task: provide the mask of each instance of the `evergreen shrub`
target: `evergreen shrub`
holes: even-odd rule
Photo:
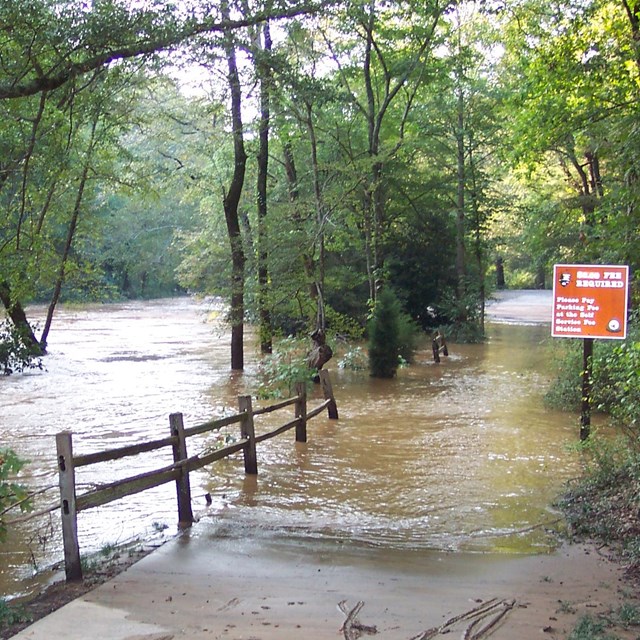
[[[369,355],[369,367],[371,376],[382,378],[391,378],[395,376],[400,362],[412,362],[417,348],[418,326],[403,310],[399,301],[393,292],[389,289],[384,289],[379,295],[370,321],[368,325]]]

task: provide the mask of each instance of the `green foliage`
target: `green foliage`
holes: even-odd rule
[[[476,343],[484,341],[484,328],[481,323],[481,307],[482,303],[481,294],[475,283],[470,278],[467,282],[463,296],[458,295],[454,289],[448,289],[443,296],[440,309],[442,315],[450,321],[444,329],[444,333],[447,338],[460,343]]]
[[[554,342],[553,359],[555,370],[555,378],[545,393],[544,401],[547,406],[555,409],[576,411],[581,405],[582,349],[582,342],[578,340],[563,340]]]
[[[273,399],[294,396],[296,384],[303,382],[309,386],[313,385],[313,380],[317,373],[316,369],[310,369],[307,360],[304,341],[296,338],[287,338],[276,341],[274,353],[265,357],[261,365],[261,379],[257,391],[257,397],[264,399]]]
[[[34,348],[19,329],[9,321],[5,320],[0,323],[0,374],[5,375],[10,375],[14,373],[18,373],[28,369],[43,369],[42,359],[39,357],[40,351],[35,352]]]
[[[0,598],[0,629],[4,626],[8,626],[21,623],[27,623],[32,622],[32,616],[21,606],[15,606],[8,603],[4,598]]]
[[[618,425],[627,430],[636,442],[640,445],[640,340],[628,339],[624,343],[616,345],[600,358],[597,362],[597,369],[594,374],[598,389],[598,408],[607,411]]]
[[[625,602],[612,614],[611,619],[614,623],[626,628],[633,626],[640,626],[640,608],[637,604],[629,602]]]
[[[338,368],[356,371],[366,370],[367,366],[367,357],[360,346],[354,346],[349,348],[339,360],[338,364]]]
[[[417,322],[412,319],[406,312],[402,311],[399,316],[398,329],[399,355],[405,363],[412,364],[415,360],[415,354],[419,345],[419,340],[421,333],[421,329]]]
[[[6,535],[6,526],[4,522],[4,515],[11,509],[18,506],[22,512],[27,511],[31,509],[31,504],[28,498],[28,492],[26,488],[12,479],[17,475],[24,465],[24,461],[18,458],[12,450],[6,449],[0,451],[0,543]]]
[[[577,624],[570,634],[567,640],[616,640],[616,637],[608,633],[607,629],[608,625],[606,621],[601,620],[590,615],[587,615],[580,618]]]
[[[400,347],[400,327],[402,310],[399,301],[390,289],[386,288],[379,293],[374,309],[373,314],[368,326],[369,356],[369,367],[371,376],[382,378],[391,378],[395,376],[399,365]]]
[[[571,485],[559,503],[575,535],[592,537],[617,545],[635,566],[640,566],[640,527],[637,516],[640,505],[640,436],[638,420],[640,409],[640,384],[638,380],[640,368],[640,345],[638,341],[638,319],[635,315],[626,341],[596,341],[593,360],[593,379],[594,405],[603,410],[608,411],[619,430],[617,435],[593,433],[580,447],[585,467],[584,477]],[[565,372],[556,386],[560,387],[551,398],[564,406],[576,405],[580,400],[580,377],[582,366],[581,341],[570,341],[570,345],[563,366]]]
[[[640,566],[640,526],[637,519],[637,514],[640,507],[640,452],[629,445],[628,438],[613,438],[593,433],[588,440],[580,445],[585,465],[585,472],[582,478],[570,484],[566,492],[558,501],[573,534],[579,537],[593,538],[619,548],[620,552],[629,559],[632,565]]]
[[[610,415],[618,426],[633,433],[633,438],[640,439],[640,314],[635,311],[631,316],[628,326],[628,335],[625,341],[599,340],[594,341],[594,353],[592,361],[592,406]],[[555,361],[557,368],[557,377],[545,395],[545,402],[550,406],[556,408],[574,410],[581,405],[582,375],[582,340],[567,340],[557,345]]]
[[[517,290],[518,289],[533,289],[535,286],[536,277],[534,273],[526,269],[513,269],[507,274],[506,280],[508,288]]]
[[[329,306],[325,306],[325,314],[328,328],[331,334],[337,335],[346,340],[358,340],[362,339],[364,332],[364,328],[357,320],[335,310]]]

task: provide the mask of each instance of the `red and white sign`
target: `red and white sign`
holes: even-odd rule
[[[552,337],[625,339],[627,330],[628,278],[628,265],[564,265],[560,264],[554,266]]]

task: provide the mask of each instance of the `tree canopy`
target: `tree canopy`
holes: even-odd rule
[[[0,8],[0,282],[0,297],[15,326],[28,327],[24,306],[33,300],[48,303],[50,312],[42,335],[30,339],[45,349],[58,301],[160,296],[190,291],[227,297],[240,350],[244,321],[259,320],[263,351],[268,351],[273,332],[319,331],[352,334],[362,330],[381,289],[392,288],[405,309],[423,328],[446,322],[474,337],[482,336],[484,301],[494,284],[494,263],[504,264],[508,286],[544,286],[555,261],[623,262],[635,269],[640,261],[640,123],[640,8],[627,0],[523,0],[517,3],[379,2],[375,0],[296,2],[229,0],[212,2],[8,0]],[[241,353],[236,353],[234,368],[242,368]]]

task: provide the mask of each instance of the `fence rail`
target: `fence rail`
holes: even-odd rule
[[[325,400],[317,407],[308,412],[305,384],[296,387],[296,396],[254,411],[250,395],[238,397],[239,413],[188,428],[184,427],[182,413],[173,413],[169,417],[171,435],[165,438],[88,454],[74,456],[72,434],[68,431],[57,433],[56,439],[66,578],[69,581],[82,579],[82,572],[77,528],[77,517],[80,512],[174,481],[176,485],[179,527],[189,527],[193,522],[189,473],[243,450],[245,474],[254,474],[258,472],[256,449],[257,444],[281,434],[295,427],[297,442],[307,442],[307,421],[327,409],[329,419],[338,419],[337,407],[327,371],[320,370],[320,380]],[[173,464],[101,485],[80,495],[76,494],[76,469],[87,466],[121,459],[162,449],[172,447]],[[236,423],[240,425],[240,440],[205,454],[187,456],[187,438],[210,432]],[[254,421],[256,417],[283,409],[294,405],[294,419],[268,432],[256,436]]]

